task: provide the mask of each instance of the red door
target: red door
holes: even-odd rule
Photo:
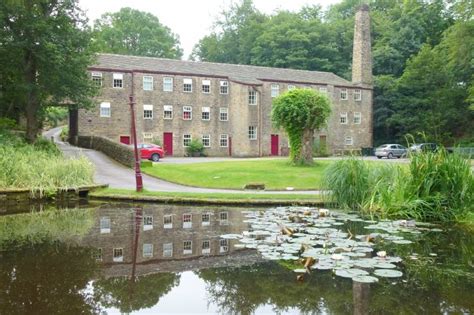
[[[130,143],[130,136],[120,136],[120,142],[124,144],[129,145]]]
[[[279,136],[277,135],[271,135],[271,155],[274,156],[278,156],[279,154]]]
[[[172,156],[173,154],[173,133],[169,133],[165,132],[163,135],[163,142],[165,153],[168,156]]]

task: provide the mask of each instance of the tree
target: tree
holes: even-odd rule
[[[105,53],[113,53],[140,56],[160,57],[176,59],[180,59],[183,52],[181,48],[178,36],[172,32],[169,28],[160,23],[159,19],[150,13],[144,12],[129,8],[122,8],[119,12],[103,14],[101,18],[95,21],[93,37],[98,50]]]
[[[91,97],[98,91],[93,85],[86,72],[88,66],[93,60],[93,52],[89,49],[90,43],[90,36],[83,13],[78,9],[76,0],[31,0],[27,1],[1,1],[0,6],[0,55],[8,58],[0,58],[1,65],[2,91],[13,90],[8,94],[3,94],[2,107],[9,104],[11,108],[16,108],[22,111],[26,116],[27,128],[26,137],[29,142],[35,141],[41,127],[43,112],[48,105],[70,103],[79,106],[86,106],[91,104]]]
[[[291,159],[293,163],[309,165],[313,163],[313,139],[314,131],[324,127],[331,112],[330,101],[326,96],[319,92],[308,89],[294,89],[277,97],[273,102],[272,115],[272,120],[277,128],[281,127],[284,128],[288,135],[291,148]]]

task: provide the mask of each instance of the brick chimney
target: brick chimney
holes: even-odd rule
[[[356,84],[367,85],[372,85],[372,65],[371,42],[369,7],[366,3],[360,6],[355,15],[353,50],[352,73],[352,82]]]

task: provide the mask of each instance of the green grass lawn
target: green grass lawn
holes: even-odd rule
[[[141,197],[153,197],[173,199],[184,199],[207,200],[229,200],[240,201],[265,200],[269,200],[276,201],[280,200],[285,201],[311,201],[318,202],[322,201],[323,197],[317,194],[272,194],[250,193],[196,193],[174,192],[161,192],[149,191],[137,192],[133,190],[105,188],[107,189],[94,190],[90,194],[91,197],[115,197],[113,196],[135,198],[139,199]]]
[[[288,160],[258,160],[217,162],[182,164],[166,164],[158,163],[154,166],[148,165],[143,165],[141,170],[145,173],[168,181],[191,186],[211,188],[238,189],[242,189],[246,184],[253,183],[264,183],[267,190],[284,190],[288,187],[293,187],[298,190],[307,190],[320,189],[324,170],[332,161],[318,161],[312,166],[294,166],[290,165]]]

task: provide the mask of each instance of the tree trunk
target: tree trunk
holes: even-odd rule
[[[37,69],[35,60],[33,55],[31,51],[26,53],[25,60],[25,70],[24,74],[25,78],[25,82],[29,89],[28,90],[25,107],[26,125],[26,140],[30,143],[34,143],[36,140],[39,132],[40,126],[38,116],[39,112],[40,104],[38,96],[37,83]]]
[[[303,131],[302,140],[301,154],[300,159],[299,159],[301,163],[309,165],[313,164],[313,141],[314,130],[312,129],[306,129]]]

